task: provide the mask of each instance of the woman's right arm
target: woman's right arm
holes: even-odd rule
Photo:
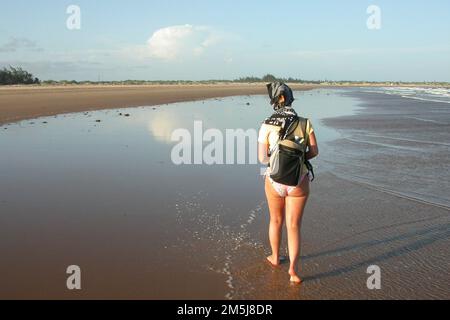
[[[268,164],[270,159],[269,156],[269,147],[267,144],[263,143],[258,143],[258,158],[260,163],[264,165]]]
[[[258,159],[260,163],[265,165],[269,163],[269,143],[268,139],[269,131],[266,125],[263,124],[260,129],[259,131],[258,138]]]

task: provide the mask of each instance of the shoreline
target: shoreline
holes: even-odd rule
[[[266,94],[266,87],[261,84],[236,84],[202,85],[141,85],[119,86],[81,86],[59,87],[52,86],[44,87],[10,87],[0,88],[0,126],[24,120],[33,119],[45,116],[51,116],[60,114],[110,109],[135,107],[140,106],[153,106],[172,103],[202,100],[213,98],[219,98],[231,96]],[[321,87],[313,85],[297,85],[293,84],[292,89],[298,91],[304,91]]]
[[[194,101],[234,96],[266,94],[266,89],[264,83],[230,83],[208,84],[195,83],[191,84],[159,84],[125,85],[118,84],[106,85],[43,85],[39,86],[29,85],[0,86],[0,126],[17,122],[46,116],[100,110],[137,107],[142,106],[154,106],[182,102]],[[361,87],[385,87],[385,84],[359,84],[355,85],[347,84],[340,85],[330,84],[295,84],[289,83],[290,87],[296,91],[306,91],[314,89],[325,89]],[[408,85],[402,84],[395,87],[416,87],[416,85]],[[437,87],[431,85],[421,87]]]

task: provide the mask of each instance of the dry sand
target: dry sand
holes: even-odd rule
[[[217,85],[152,85],[130,86],[65,86],[59,87],[55,86],[41,87],[8,87],[0,88],[0,124],[22,120],[65,113],[88,111],[103,109],[118,108],[138,106],[150,106],[185,101],[201,100],[210,98],[243,95],[262,94],[267,93],[264,84],[219,84]],[[307,90],[314,87],[309,85],[291,85],[294,90]]]

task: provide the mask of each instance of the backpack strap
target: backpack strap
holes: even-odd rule
[[[309,135],[307,131],[308,121],[308,119],[306,118],[302,118],[300,119],[301,123],[301,126],[303,137],[305,139],[305,143],[306,147],[308,145]]]
[[[290,121],[289,122],[289,126],[285,128],[281,124],[281,128],[279,132],[279,139],[282,140],[286,139],[287,138],[292,135],[292,134],[296,129],[298,125],[298,121],[299,117],[297,115],[294,120]]]
[[[309,138],[308,127],[309,119],[299,117],[299,123],[293,133],[294,134],[300,136],[301,133],[303,135],[302,136],[305,140],[305,146],[308,146],[309,142]],[[312,176],[311,183],[315,178],[314,169],[312,165],[309,161],[305,159],[305,164],[309,172],[310,172]]]
[[[291,133],[292,134],[303,137],[305,140],[306,146],[308,143],[309,136],[307,132],[308,119],[300,117],[298,118],[298,122],[295,128]]]

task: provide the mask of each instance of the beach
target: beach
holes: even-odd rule
[[[25,88],[0,90],[0,168],[0,249],[2,253],[0,299],[396,299],[450,299],[449,178],[448,174],[450,110],[448,103],[413,99],[368,88],[319,89],[294,87],[297,111],[312,120],[319,141],[320,157],[313,161],[316,171],[302,226],[302,286],[290,286],[286,263],[274,270],[264,261],[270,250],[267,237],[268,217],[260,165],[254,163],[226,165],[175,165],[171,158],[171,133],[182,127],[193,133],[194,121],[202,121],[204,129],[249,129],[256,133],[263,119],[271,113],[264,86],[229,86],[211,87],[206,86],[142,88]],[[66,289],[66,267],[77,264],[82,269],[82,290],[72,291]],[[381,268],[381,290],[369,290],[367,268],[373,265]]]
[[[263,84],[219,84],[213,85],[195,84],[193,85],[106,85],[90,86],[86,85],[60,86],[16,86],[0,87],[0,124],[45,116],[74,112],[79,112],[103,109],[120,108],[138,106],[150,106],[185,101],[201,100],[210,98],[254,94],[264,94],[267,90]],[[315,87],[310,85],[292,85],[297,90],[307,90]]]

